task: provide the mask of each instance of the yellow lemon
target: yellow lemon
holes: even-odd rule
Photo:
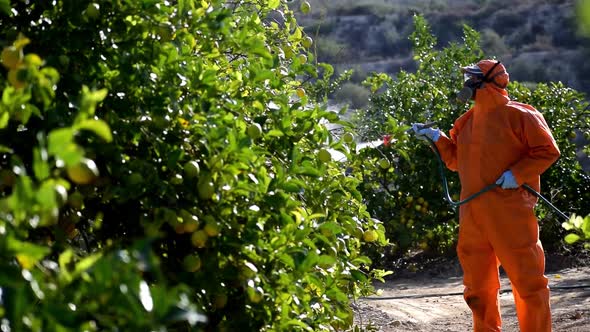
[[[214,237],[218,235],[219,233],[219,226],[217,222],[215,221],[208,221],[205,225],[203,229],[206,234],[210,237]]]
[[[184,174],[189,178],[194,178],[198,175],[200,171],[200,167],[197,161],[192,160],[187,162],[184,166],[183,171],[184,169]]]
[[[346,143],[352,143],[354,139],[354,137],[352,133],[345,133],[342,137],[343,141]]]
[[[306,93],[304,89],[302,88],[298,88],[296,91],[297,96],[300,98],[301,98],[305,97]]]
[[[379,166],[383,169],[388,169],[390,167],[390,163],[388,159],[384,158],[382,158],[379,162]]]
[[[368,230],[363,233],[363,239],[367,242],[373,242],[377,240],[378,238],[378,233],[374,230]]]
[[[197,254],[193,254],[191,255],[185,256],[183,260],[183,265],[186,271],[190,272],[194,272],[199,270],[201,267],[202,263],[200,258]]]
[[[318,157],[320,161],[325,163],[330,161],[331,159],[331,155],[329,151],[325,149],[320,149],[318,153]]]
[[[207,233],[203,230],[199,230],[199,231],[194,232],[191,237],[191,241],[193,245],[194,246],[198,248],[204,248],[208,239],[208,237]]]
[[[3,49],[1,55],[1,59],[2,63],[5,67],[9,69],[16,69],[22,60],[23,56],[22,50],[17,49],[15,46],[8,46]]]
[[[313,39],[311,37],[307,36],[306,37],[302,39],[302,44],[305,48],[309,48],[311,47],[313,43]]]
[[[100,174],[97,167],[93,160],[87,158],[83,158],[77,165],[70,166],[66,169],[68,176],[72,181],[78,184],[87,184],[92,182]]]
[[[256,139],[260,137],[262,133],[262,129],[259,123],[253,123],[249,125],[247,129],[247,135],[252,139]]]
[[[311,4],[307,1],[301,2],[300,9],[303,14],[308,14],[311,10]]]

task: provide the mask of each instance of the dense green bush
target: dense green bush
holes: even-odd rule
[[[299,78],[309,81],[319,75],[305,34],[284,2],[277,1],[158,1],[61,0],[57,1],[24,1],[0,2],[2,61],[0,119],[1,168],[0,219],[0,317],[3,330],[25,331],[139,330],[331,330],[352,324],[349,299],[371,291],[371,280],[381,272],[370,270],[371,260],[362,254],[363,248],[387,244],[380,221],[371,218],[356,188],[361,178],[344,173],[324,150],[331,146],[354,159],[345,143],[333,139],[323,123],[339,121],[338,115],[316,105]],[[268,12],[284,17],[283,23],[265,19]],[[324,64],[325,82],[330,80],[331,67]]]
[[[365,140],[374,140],[391,133],[393,141],[389,146],[366,150],[366,162],[356,166],[366,170],[364,180],[360,188],[373,216],[383,221],[393,248],[389,253],[402,255],[410,248],[419,246],[425,249],[434,249],[444,252],[452,248],[456,238],[457,215],[442,198],[443,192],[434,154],[428,147],[408,135],[405,131],[410,123],[436,121],[439,127],[446,132],[452,127],[453,121],[469,107],[454,103],[454,95],[461,87],[462,79],[459,67],[475,62],[485,57],[479,46],[479,33],[468,27],[464,26],[464,44],[452,44],[439,51],[435,49],[436,39],[430,32],[426,21],[418,15],[415,19],[415,31],[410,38],[414,44],[414,59],[420,64],[416,73],[400,72],[395,79],[383,74],[377,74],[367,80],[367,84],[372,87],[371,105],[367,110],[359,112],[356,123],[360,136]],[[579,128],[587,137],[590,132],[589,120],[587,112],[588,103],[582,94],[560,83],[538,84],[533,90],[517,82],[512,82],[507,89],[513,99],[533,105],[543,113],[562,152],[561,158],[542,177],[542,194],[549,198],[555,205],[568,213],[583,215],[590,213],[590,177],[584,173],[576,158],[576,149],[571,139],[575,129]],[[542,239],[548,248],[556,248],[562,245],[565,232],[557,215],[549,208],[539,202],[537,211],[542,223]],[[452,193],[459,194],[459,184],[455,173],[447,172]],[[375,164],[382,158],[388,159],[391,166],[375,172]]]

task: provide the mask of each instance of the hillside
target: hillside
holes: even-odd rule
[[[319,61],[333,63],[338,70],[355,69],[356,73],[353,79],[359,82],[369,73],[374,71],[394,74],[400,70],[413,71],[415,67],[411,52],[411,43],[408,38],[413,29],[412,18],[416,12],[425,16],[438,40],[438,47],[443,47],[452,42],[461,42],[463,23],[468,25],[480,32],[482,47],[487,56],[502,59],[514,80],[536,82],[561,81],[578,90],[588,93],[590,89],[589,79],[590,67],[586,62],[590,41],[578,34],[574,0],[545,0],[540,1],[518,0],[514,1],[462,0],[445,1],[439,0],[418,0],[414,1],[392,0],[310,0],[312,11],[309,15],[298,15],[298,21],[305,27],[305,31],[314,38]],[[294,1],[294,6],[300,2]]]

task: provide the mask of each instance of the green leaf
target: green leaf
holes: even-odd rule
[[[50,155],[55,155],[59,154],[59,153],[73,142],[74,131],[70,128],[63,128],[59,129],[56,129],[50,132],[48,136],[48,151]]]
[[[106,97],[108,93],[108,89],[102,89],[98,90],[95,90],[90,92],[90,91],[84,94],[84,98],[85,98],[90,101],[98,103],[99,102],[103,101]]]
[[[15,42],[14,41],[14,45],[17,49],[21,49],[23,48],[31,42],[30,39],[27,38],[21,35],[19,35],[19,36]]]
[[[38,180],[43,180],[49,177],[50,171],[49,166],[47,163],[47,152],[43,149],[38,148],[34,148],[33,153],[33,169],[35,176]]]
[[[41,186],[36,193],[36,199],[42,207],[46,210],[50,209],[56,206],[56,193],[54,189],[55,184],[51,181],[45,181]]]
[[[101,258],[102,258],[102,253],[99,252],[88,256],[83,259],[79,262],[76,265],[74,272],[74,276],[75,276],[85,271],[91,267]]]
[[[7,112],[3,112],[0,116],[0,129],[1,129],[5,128],[8,124],[10,118],[10,114]]]
[[[6,241],[7,249],[15,255],[23,268],[28,269],[32,268],[36,263],[50,253],[50,249],[46,247],[36,245],[32,243],[18,240],[11,236],[9,236]]]
[[[0,153],[13,153],[13,149],[10,148],[6,146],[0,144]]]
[[[286,329],[293,329],[293,327],[298,327],[306,331],[313,331],[313,328],[306,324],[302,321],[298,319],[291,319],[293,320],[289,320],[286,325]]]
[[[280,3],[280,0],[269,0],[268,7],[269,5],[270,9],[274,9],[273,10],[279,7]]]
[[[571,234],[566,235],[565,238],[566,243],[571,244],[572,244],[580,240],[582,238],[579,235],[571,233]]]
[[[80,113],[77,118],[84,118],[90,115],[90,116],[94,115],[95,111],[96,105],[101,102],[105,99],[108,93],[108,89],[103,89],[90,91],[89,87],[83,86],[82,91],[82,99],[80,105]]]
[[[11,16],[11,7],[10,0],[0,0],[0,11],[7,15]]]
[[[336,258],[328,255],[320,255],[317,264],[320,266],[326,267],[333,266],[337,262]]]
[[[319,177],[322,173],[317,169],[313,167],[309,166],[301,166],[297,167],[294,167],[293,172],[293,173],[315,177]]]
[[[55,156],[64,161],[66,165],[74,165],[78,163],[84,155],[82,149],[73,141],[74,131],[72,128],[60,128],[50,132],[48,136],[48,152],[50,156]]]
[[[26,212],[30,207],[32,203],[34,195],[33,189],[33,185],[31,179],[27,176],[19,176],[12,195],[10,199],[11,199],[11,203],[16,212],[22,214],[26,214]]]
[[[264,70],[256,72],[256,74],[253,81],[256,82],[261,82],[265,80],[273,78],[275,75],[272,71],[268,70]]]
[[[303,261],[298,267],[300,271],[304,272],[308,271],[313,268],[319,260],[319,256],[314,252],[310,251],[307,255]]]
[[[340,234],[342,231],[342,227],[336,223],[334,222],[324,222],[326,223],[322,223],[319,227],[320,230],[327,230],[336,235],[336,234]]]
[[[72,280],[71,274],[69,272],[69,265],[72,261],[74,257],[74,253],[73,253],[72,249],[67,249],[59,255],[58,260],[59,265],[60,269],[60,278],[64,280],[67,284],[68,283]]]
[[[580,29],[584,35],[588,36],[589,34],[590,36],[590,2],[586,1],[577,1],[577,8],[576,13],[578,17],[577,18]]]
[[[279,187],[287,192],[295,193],[299,192],[305,187],[305,183],[302,181],[296,179],[292,179],[281,184]]]
[[[351,274],[356,281],[364,282],[367,281],[367,277],[365,274],[358,270],[353,270],[352,269]]]
[[[590,239],[590,215],[589,215],[585,217],[584,220],[583,224],[581,228],[584,233],[585,237],[588,239]]]
[[[80,123],[76,124],[75,128],[85,130],[83,129],[93,131],[97,135],[102,138],[107,142],[112,142],[113,137],[112,136],[110,128],[107,123],[102,120],[88,119],[80,121]]]
[[[279,260],[289,267],[292,268],[296,267],[295,266],[295,263],[293,259],[290,255],[284,253],[279,256]]]
[[[179,0],[178,3],[178,12],[184,15],[188,10],[187,11],[189,4],[190,0]]]
[[[339,302],[344,303],[346,303],[348,300],[348,296],[343,292],[339,289],[335,287],[333,287],[326,292],[326,294],[330,299],[334,299]]]
[[[365,256],[360,256],[352,260],[353,263],[361,265],[360,264],[370,265],[371,264],[371,260],[369,257]]]
[[[273,137],[279,137],[284,136],[284,133],[281,131],[277,129],[271,129],[266,135],[266,136]]]
[[[267,48],[267,45],[261,40],[255,37],[253,37],[249,40],[250,44],[251,42],[249,51],[254,54],[262,57],[268,59],[272,59],[272,56]]]

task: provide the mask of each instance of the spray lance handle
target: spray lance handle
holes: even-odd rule
[[[438,123],[436,122],[429,122],[427,123],[426,123],[418,127],[418,129],[423,129],[430,128],[436,125]]]
[[[428,122],[426,123],[421,125],[416,128],[419,130],[429,128],[433,127],[433,126],[437,125],[437,122]],[[410,132],[413,131],[413,128],[410,128],[406,130],[406,132]]]
[[[428,122],[420,126],[418,126],[418,130],[422,129],[431,128],[437,125],[436,121],[431,121],[433,122]],[[412,130],[413,129],[408,129],[408,131]]]

